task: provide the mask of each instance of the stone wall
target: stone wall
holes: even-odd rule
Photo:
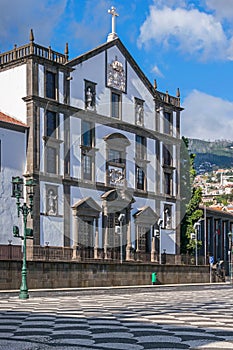
[[[28,289],[47,288],[65,288],[88,287],[115,286],[140,285],[151,285],[151,273],[157,272],[157,284],[182,283],[209,283],[209,266],[164,265],[126,263],[120,264],[100,262],[96,263],[59,262],[39,262],[31,261],[27,263],[28,271]],[[21,273],[22,261],[0,261],[0,290],[13,289],[19,289],[21,282]]]

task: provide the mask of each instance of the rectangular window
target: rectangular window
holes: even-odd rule
[[[82,246],[86,248],[90,248],[93,247],[93,220],[90,220],[90,221],[83,218],[80,220],[79,221],[79,242]]]
[[[146,141],[145,137],[137,135],[136,136],[136,158],[143,159],[145,159],[146,153]]]
[[[92,157],[87,155],[84,155],[83,158],[83,178],[86,180],[92,180]]]
[[[172,162],[171,147],[164,145],[163,148],[163,157],[164,165],[168,166],[172,166]]]
[[[52,72],[48,71],[46,71],[46,96],[47,98],[56,99],[56,74]]]
[[[111,115],[113,118],[120,119],[120,115],[121,101],[121,95],[120,95],[116,93],[112,92],[111,99]]]
[[[170,173],[166,173],[165,171],[164,176],[164,190],[165,194],[170,195],[172,195],[172,174]]]
[[[111,162],[118,163],[122,163],[121,152],[117,150],[111,149],[109,149],[108,156],[108,161]]]
[[[57,148],[55,147],[48,146],[46,150],[47,154],[46,165],[46,169],[48,173],[51,173],[56,174],[57,172]]]
[[[92,147],[93,144],[92,143],[93,136],[92,127],[90,122],[83,121],[82,124],[82,145],[86,147]]]
[[[46,116],[46,136],[56,138],[58,135],[58,125],[57,114],[55,112],[51,111],[47,111]]]
[[[92,123],[86,121],[82,121],[82,146],[81,144],[82,152],[82,177],[84,180],[88,180],[92,181],[93,177],[93,164],[95,161],[95,156],[93,151],[95,142],[94,136],[94,132],[95,130]]]
[[[172,128],[172,114],[168,112],[164,112],[164,133],[169,134],[171,134]]]
[[[145,188],[145,175],[144,171],[141,167],[137,166],[136,167],[136,188],[142,190],[146,189]]]

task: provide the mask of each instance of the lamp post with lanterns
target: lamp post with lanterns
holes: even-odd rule
[[[228,254],[229,270],[230,283],[232,284],[233,280],[233,275],[232,262],[233,246],[232,241],[233,237],[233,233],[231,232],[229,232],[228,235],[229,243]]]
[[[159,230],[159,264],[163,263],[162,262],[162,238],[161,234],[162,230],[163,220],[162,218],[159,218],[157,223]]]
[[[26,238],[33,238],[33,231],[31,228],[27,228],[27,218],[30,213],[32,218],[33,205],[33,201],[34,193],[33,188],[36,184],[35,180],[31,178],[25,180],[25,184],[23,178],[18,177],[12,177],[12,197],[16,198],[17,212],[19,218],[22,212],[23,220],[23,235],[20,235],[18,226],[13,226],[13,233],[14,237],[22,238],[23,242],[23,254],[22,273],[21,271],[22,276],[22,280],[20,290],[19,299],[28,299],[29,297],[27,285],[27,276],[26,253]],[[24,185],[28,190],[27,192],[29,200],[29,205],[25,201],[22,206],[20,200],[24,198],[23,193]]]

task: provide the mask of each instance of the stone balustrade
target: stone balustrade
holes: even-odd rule
[[[0,65],[3,65],[8,64],[17,60],[22,59],[31,55],[33,55],[53,61],[61,64],[65,64],[68,60],[68,55],[59,53],[51,49],[51,47],[46,48],[37,44],[33,42],[30,43],[19,47],[15,45],[14,49],[10,51],[0,54]]]
[[[177,107],[180,107],[180,99],[181,98],[172,96],[167,93],[163,93],[159,91],[156,90],[155,95],[155,100],[159,102],[167,103]]]

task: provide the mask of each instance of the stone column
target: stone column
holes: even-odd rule
[[[94,219],[95,225],[95,238],[94,253],[94,259],[98,259],[98,255],[99,241],[99,237],[98,222],[98,218],[96,218]]]

